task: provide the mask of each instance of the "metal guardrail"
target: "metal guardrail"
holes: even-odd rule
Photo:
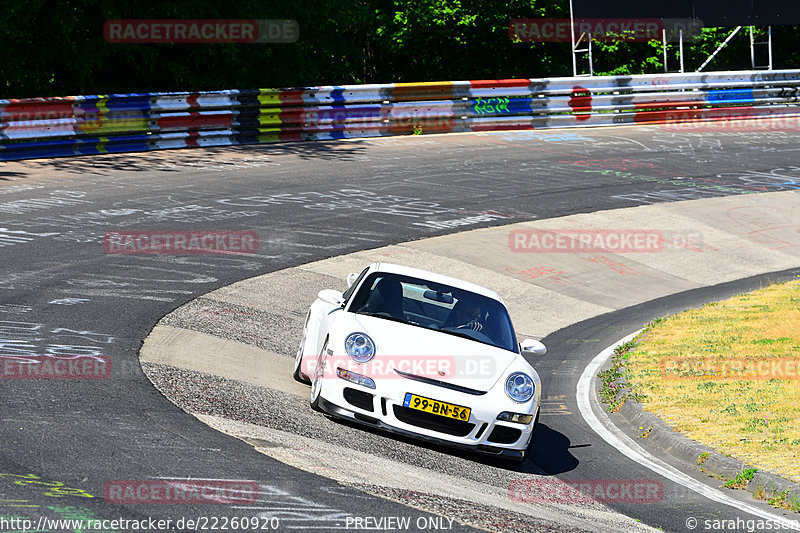
[[[0,100],[0,160],[10,160],[193,147],[433,133],[574,127],[731,120],[739,118],[800,116],[800,70],[680,74],[405,83],[183,93],[150,93]]]

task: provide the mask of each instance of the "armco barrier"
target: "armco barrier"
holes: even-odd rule
[[[0,160],[9,160],[192,147],[432,133],[572,127],[730,120],[737,118],[800,116],[800,70],[678,74],[438,82],[309,87],[288,89],[232,90],[214,92],[121,94],[11,100],[0,100]]]

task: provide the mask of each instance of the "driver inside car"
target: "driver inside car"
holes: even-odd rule
[[[455,319],[452,323],[457,324],[456,329],[471,329],[475,331],[480,331],[484,328],[484,324],[482,322],[482,314],[479,306],[471,302],[464,302],[462,301],[457,304],[452,311]]]

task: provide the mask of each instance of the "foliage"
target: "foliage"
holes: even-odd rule
[[[791,494],[790,490],[786,489],[772,496],[767,498],[768,503],[774,507],[790,510],[796,512],[800,512],[800,498]]]
[[[643,395],[632,390],[626,379],[625,364],[629,356],[629,352],[634,348],[639,337],[616,347],[611,359],[611,365],[609,369],[599,372],[597,376],[600,380],[599,396],[601,401],[606,404],[608,412],[617,412],[627,400],[640,401],[644,399]],[[639,428],[643,431],[641,437],[646,439],[653,428]]]
[[[516,18],[568,17],[568,2],[539,0],[352,0],[348,1],[260,0],[178,0],[156,3],[121,0],[4,0],[0,5],[0,55],[0,98],[120,92],[304,86],[332,84],[544,77],[572,75],[570,43],[513,43],[508,34],[509,21]],[[300,26],[300,39],[294,44],[122,44],[105,42],[102,25],[110,19],[294,19]],[[657,72],[664,70],[659,43],[595,43],[595,73],[630,73]],[[776,69],[798,66],[800,36],[789,27],[774,29]],[[750,67],[746,33],[742,31],[706,70]],[[729,30],[705,30],[698,40],[686,44],[686,69],[693,70],[722,40]],[[673,49],[670,66],[677,66]]]
[[[727,488],[744,489],[747,485],[753,478],[758,469],[754,468],[749,468],[738,474],[733,478],[725,482],[723,486]]]

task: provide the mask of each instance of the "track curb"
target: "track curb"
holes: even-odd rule
[[[671,427],[653,413],[644,411],[641,404],[632,400],[626,400],[618,412],[636,433],[647,433],[646,439],[664,452],[691,467],[723,481],[733,478],[748,468],[756,468],[744,462],[722,454],[712,448],[691,439]],[[800,485],[775,474],[759,469],[744,489],[755,496],[761,490],[766,491],[766,497],[773,497],[786,490],[790,491],[788,496],[800,499]]]

